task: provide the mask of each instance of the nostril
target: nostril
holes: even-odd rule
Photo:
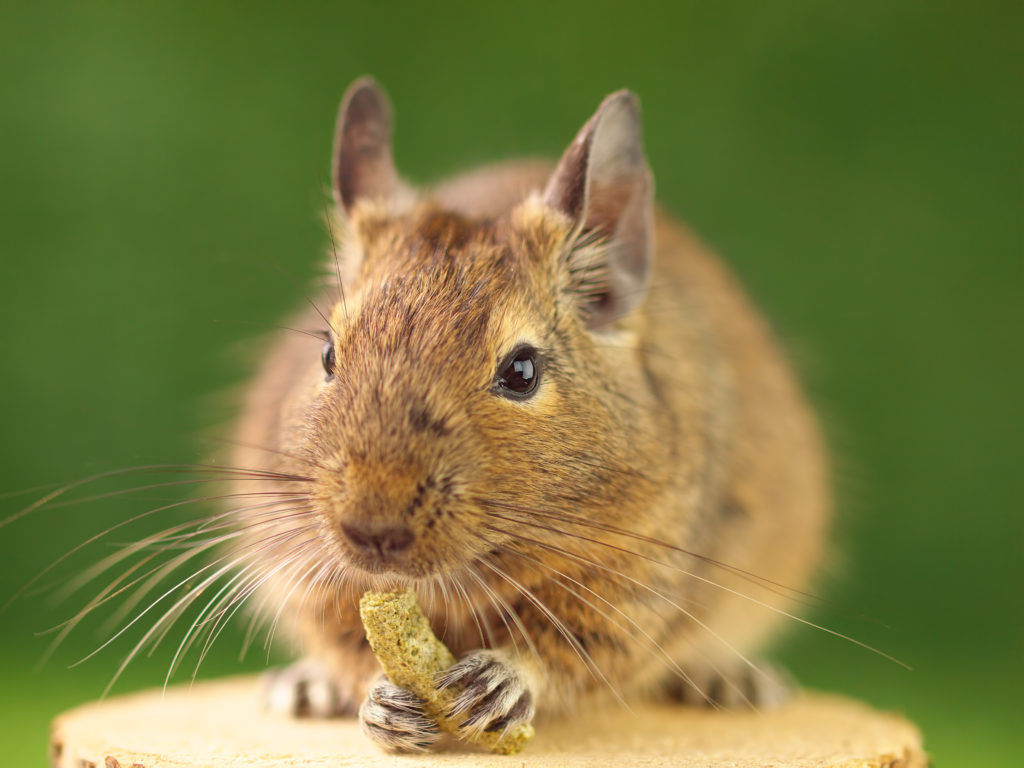
[[[403,526],[373,527],[362,527],[342,522],[341,527],[345,535],[356,548],[364,551],[378,553],[384,555],[392,555],[408,549],[414,541],[414,535],[411,530]]]
[[[357,527],[342,523],[341,527],[344,533],[351,543],[360,549],[376,549],[372,537],[367,533]]]

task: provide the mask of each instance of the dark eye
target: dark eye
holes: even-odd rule
[[[511,399],[526,399],[533,395],[537,388],[540,376],[540,356],[535,348],[528,346],[518,348],[512,353],[500,364],[498,374],[495,380],[494,391],[498,394]]]
[[[321,359],[326,375],[328,381],[333,378],[335,369],[335,349],[332,341],[326,341],[322,350]]]

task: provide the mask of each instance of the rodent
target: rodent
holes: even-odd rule
[[[333,155],[332,280],[295,327],[319,329],[324,345],[294,333],[273,346],[245,397],[232,464],[282,473],[260,486],[286,513],[237,513],[246,534],[239,550],[258,553],[262,610],[296,640],[309,659],[275,675],[268,686],[268,705],[307,716],[360,713],[366,733],[390,750],[429,749],[438,736],[412,698],[383,679],[364,639],[356,604],[366,589],[413,585],[438,635],[461,659],[438,684],[461,686],[471,728],[495,729],[539,715],[566,714],[601,698],[673,697],[696,704],[771,706],[781,689],[773,672],[752,659],[779,623],[784,590],[804,588],[822,557],[831,508],[826,451],[818,423],[773,333],[725,266],[681,224],[654,205],[652,176],[644,154],[638,98],[625,90],[607,96],[556,164],[525,160],[483,167],[418,192],[400,178],[392,161],[392,107],[379,85],[366,77],[351,85],[340,108]]]

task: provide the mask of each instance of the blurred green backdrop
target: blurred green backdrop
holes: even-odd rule
[[[1022,5],[1018,3],[784,2],[425,4],[379,3],[8,3],[0,27],[0,328],[1,493],[21,491],[134,464],[202,460],[208,453],[194,436],[231,413],[215,395],[244,377],[249,364],[232,351],[303,301],[278,267],[304,281],[323,255],[322,204],[336,103],[353,77],[373,72],[397,104],[397,163],[414,180],[429,180],[480,161],[520,154],[557,155],[607,91],[630,86],[643,100],[649,154],[663,202],[686,219],[731,262],[790,344],[830,428],[841,498],[836,557],[820,585],[828,600],[884,620],[888,628],[833,612],[818,618],[911,664],[913,672],[805,626],[792,631],[779,652],[807,685],[846,692],[919,721],[938,766],[1011,764],[1018,760],[1023,671],[1021,407],[1024,254],[1022,180]],[[0,742],[10,765],[44,765],[47,722],[59,710],[99,695],[120,661],[117,651],[65,669],[97,644],[96,634],[76,631],[41,672],[31,670],[47,643],[33,635],[68,615],[33,593],[0,615]],[[0,599],[13,594],[26,579],[86,536],[175,494],[153,493],[46,511],[0,529]],[[261,667],[262,652],[237,663],[238,631],[221,638],[201,675]],[[161,683],[173,646],[132,664],[117,691]],[[43,492],[0,496],[0,511],[9,515]]]

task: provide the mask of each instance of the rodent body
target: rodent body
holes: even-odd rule
[[[390,159],[390,108],[377,86],[366,80],[354,83],[341,109],[334,168],[339,287],[332,284],[298,324],[327,334],[323,361],[315,341],[294,333],[271,350],[246,398],[233,464],[287,473],[291,481],[267,481],[266,492],[295,495],[289,514],[251,520],[245,547],[265,549],[264,604],[318,661],[332,688],[329,712],[353,711],[370,694],[362,714],[367,731],[387,747],[427,747],[433,737],[410,725],[412,736],[387,732],[387,690],[373,687],[378,668],[363,638],[356,603],[365,589],[412,584],[439,636],[465,662],[455,680],[478,693],[465,703],[485,728],[540,713],[565,713],[593,698],[662,695],[727,703],[758,698],[743,658],[757,653],[781,617],[767,606],[791,608],[777,587],[803,588],[821,557],[830,508],[825,453],[814,417],[773,335],[726,268],[677,221],[654,209],[635,99],[624,92],[608,97],[556,166],[535,162],[507,163],[474,171],[415,195],[398,179]],[[527,395],[509,391],[502,377],[513,355],[539,380]]]

